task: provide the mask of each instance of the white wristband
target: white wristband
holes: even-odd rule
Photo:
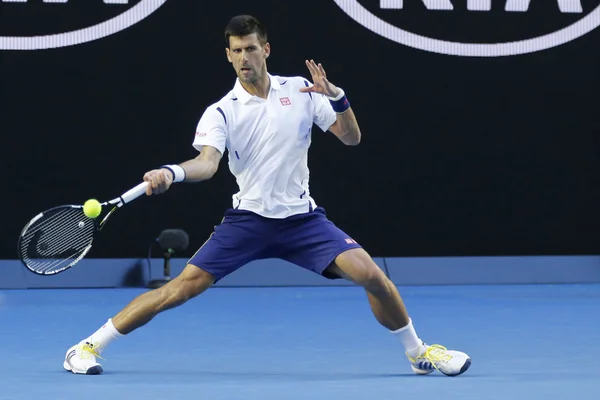
[[[340,94],[339,95],[335,97],[331,97],[327,96],[327,98],[331,101],[337,101],[341,99],[345,96],[345,93],[343,89],[339,88],[338,89],[340,90]]]
[[[185,170],[181,167],[178,165],[164,165],[160,167],[163,168],[167,169],[172,172],[173,176],[174,177],[173,182],[181,182],[185,179],[186,175]]]

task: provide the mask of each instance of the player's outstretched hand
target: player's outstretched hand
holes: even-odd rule
[[[172,174],[169,170],[165,169],[156,169],[147,172],[143,177],[144,181],[149,182],[149,184],[146,190],[146,194],[149,196],[153,194],[160,194],[166,192],[169,188],[173,182],[173,178]]]
[[[306,93],[313,92],[323,94],[330,97],[334,98],[340,94],[340,89],[327,80],[326,73],[321,63],[317,65],[314,60],[306,60],[306,64],[311,74],[313,82],[313,86],[299,89],[301,92]]]

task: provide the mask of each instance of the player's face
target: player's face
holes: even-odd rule
[[[230,45],[226,50],[228,59],[232,64],[237,75],[242,82],[247,83],[254,83],[266,75],[266,59],[270,52],[270,47],[269,43],[261,44],[255,32],[253,34],[241,37],[230,37],[229,41]]]

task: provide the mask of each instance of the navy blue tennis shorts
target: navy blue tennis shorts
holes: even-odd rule
[[[337,256],[347,250],[361,247],[356,241],[328,220],[325,209],[318,207],[312,211],[304,214],[291,216],[284,219],[270,219],[249,211],[236,209],[227,210],[222,221],[204,244],[188,262],[212,274],[215,278],[215,282],[230,274],[251,261],[269,258],[277,258],[285,260],[330,279],[338,278],[323,272]]]

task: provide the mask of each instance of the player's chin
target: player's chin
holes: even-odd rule
[[[247,83],[251,83],[256,81],[257,80],[256,76],[252,70],[248,69],[241,69],[238,74],[239,79],[244,82]]]

